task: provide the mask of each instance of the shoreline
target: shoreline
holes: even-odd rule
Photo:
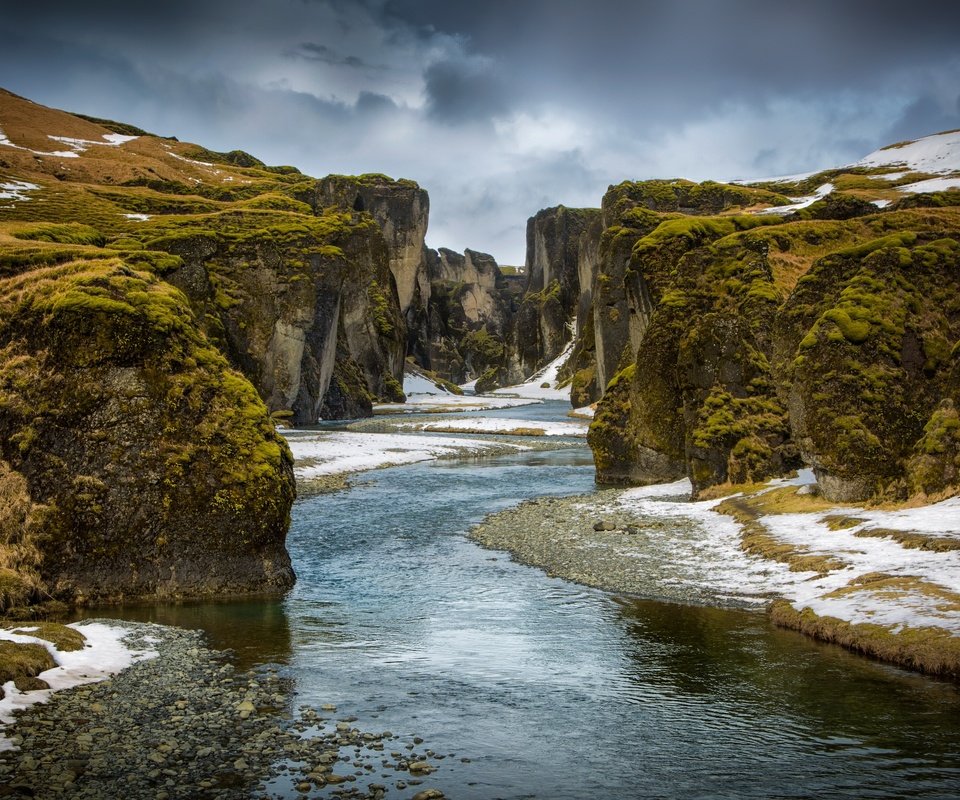
[[[824,517],[827,528],[836,517],[828,507],[815,514],[787,514],[767,507],[781,502],[787,506],[822,503],[818,498],[809,498],[800,482],[781,481],[744,500],[760,507],[748,524],[724,512],[722,501],[690,502],[677,485],[623,489],[599,489],[596,493],[562,498],[542,498],[490,515],[468,533],[468,538],[489,549],[506,552],[519,563],[541,569],[549,575],[608,592],[670,602],[764,611],[773,624],[869,657],[932,676],[960,681],[960,636],[955,629],[956,595],[948,589],[919,579],[879,572],[858,573],[847,563],[835,560],[809,543],[785,545],[777,536],[784,526],[810,524],[804,517]],[[874,533],[891,534],[890,530],[866,530],[857,541],[860,546],[899,547],[895,537],[875,538]],[[853,606],[864,597],[877,604],[874,610]],[[954,556],[949,553],[922,553],[923,557]],[[763,547],[758,547],[758,528],[764,532]],[[930,593],[917,601],[917,590]]]
[[[294,708],[295,690],[282,665],[268,665],[248,671],[235,669],[227,652],[207,648],[203,632],[166,626],[103,619],[98,622],[127,630],[123,640],[127,646],[154,649],[157,656],[133,664],[108,679],[56,692],[46,701],[19,711],[5,730],[16,749],[0,752],[0,794],[46,798],[72,797],[93,800],[110,796],[147,800],[317,797],[331,786],[339,797],[380,799],[402,787],[414,792],[412,799],[443,798],[442,791],[422,785],[444,756],[432,753],[420,738],[354,728],[355,717],[338,716],[335,705]]]

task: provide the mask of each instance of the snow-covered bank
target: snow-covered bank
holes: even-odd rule
[[[559,356],[542,368],[522,384],[497,389],[493,393],[497,395],[508,395],[514,397],[544,400],[570,400],[570,389],[569,384],[560,389],[558,382],[558,373],[568,359],[573,349],[575,341],[571,340]]]
[[[918,509],[883,510],[830,505],[812,493],[813,476],[806,470],[795,479],[774,481],[756,493],[698,502],[689,502],[690,482],[609,491],[574,499],[541,501],[534,510],[516,509],[490,517],[473,533],[483,544],[513,552],[521,561],[545,568],[552,574],[605,589],[653,597],[711,603],[762,606],[779,597],[798,615],[816,615],[820,637],[909,666],[960,676],[955,656],[960,650],[960,497]],[[832,621],[843,626],[843,637],[822,633]],[[874,645],[880,636],[896,642],[892,650]]]
[[[425,431],[442,432],[461,432],[535,436],[562,436],[585,437],[587,432],[587,424],[579,422],[564,422],[485,417],[472,416],[459,419],[450,419],[421,422],[398,423],[397,428]]]
[[[374,414],[411,413],[450,413],[514,407],[535,404],[542,399],[514,397],[496,397],[488,395],[470,395],[436,394],[413,394],[408,396],[405,403],[379,404],[374,406]]]
[[[295,459],[294,471],[298,480],[310,480],[323,477],[411,463],[445,457],[457,457],[497,453],[507,449],[525,449],[522,445],[464,438],[425,436],[413,434],[367,433],[338,431],[328,432],[285,432]]]
[[[0,721],[6,725],[14,722],[14,711],[48,700],[54,692],[80,685],[101,681],[140,661],[158,656],[157,651],[152,649],[133,649],[125,643],[130,630],[103,622],[79,622],[65,626],[80,632],[86,640],[82,648],[75,650],[58,649],[51,641],[30,634],[38,632],[38,627],[29,623],[8,629],[0,627],[0,640],[23,644],[38,644],[46,648],[58,666],[39,673],[38,677],[50,687],[23,692],[16,688],[13,680],[2,685],[3,697],[0,701]],[[0,728],[0,749],[10,749],[13,745]]]

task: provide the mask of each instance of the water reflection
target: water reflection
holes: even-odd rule
[[[161,624],[206,631],[209,646],[215,649],[231,650],[234,654],[234,663],[241,669],[268,663],[286,664],[290,661],[293,646],[289,620],[283,599],[258,599],[223,602],[191,602],[86,608],[77,618],[103,617]]]
[[[530,797],[577,800],[584,798],[953,798],[960,783],[960,694],[955,687],[868,661],[770,625],[764,614],[617,598],[557,580],[472,544],[462,534],[485,514],[537,495],[582,493],[594,488],[589,453],[582,444],[568,451],[518,454],[476,462],[437,462],[372,472],[346,492],[298,500],[288,542],[300,580],[284,602],[146,607],[123,611],[132,618],[207,629],[214,646],[233,648],[243,662],[282,661],[296,682],[297,704],[337,703],[342,713],[358,716],[358,727],[422,735],[436,751],[472,759],[446,758],[430,782],[460,800]]]

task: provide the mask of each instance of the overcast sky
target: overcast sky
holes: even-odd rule
[[[793,173],[848,163],[885,144],[960,126],[960,3],[935,0],[427,0],[172,0],[144,3],[0,0],[0,85],[47,105],[115,119],[220,150],[244,149],[270,163],[293,164],[309,174],[380,172],[417,180],[431,195],[430,245],[485,250],[505,264],[523,263],[525,219],[547,205],[597,206],[608,184],[626,179],[673,177],[730,179]]]

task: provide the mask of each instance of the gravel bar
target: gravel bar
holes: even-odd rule
[[[607,488],[588,495],[528,500],[517,507],[489,515],[468,536],[485,547],[508,552],[517,562],[543,569],[548,575],[606,591],[653,599],[735,608],[758,608],[758,598],[711,590],[708,582],[677,558],[677,547],[696,548],[703,531],[695,520],[675,517],[668,518],[634,513],[616,502],[624,490]]]
[[[336,717],[335,706],[301,707],[294,714],[292,682],[277,665],[241,673],[229,662],[229,653],[206,648],[201,632],[143,623],[96,620],[129,630],[124,642],[134,649],[157,649],[159,656],[137,663],[108,680],[58,692],[49,700],[18,712],[16,722],[5,730],[17,749],[0,753],[0,795],[10,797],[168,800],[194,798],[400,798],[422,800],[445,797],[441,790],[422,785],[444,756],[425,749],[419,736],[409,743],[390,732],[363,732],[353,726],[354,717]]]

